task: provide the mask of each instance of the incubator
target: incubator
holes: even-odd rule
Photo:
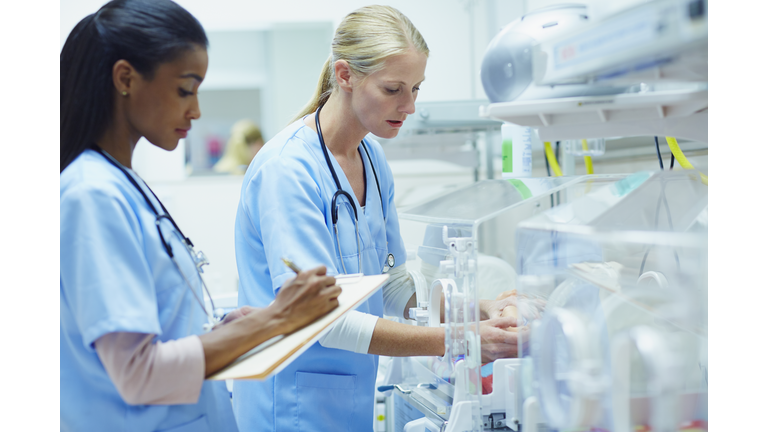
[[[559,431],[682,431],[707,430],[707,187],[695,172],[642,172],[627,176],[594,176],[484,181],[401,213],[402,232],[409,252],[408,269],[417,284],[418,306],[411,311],[416,325],[445,326],[445,356],[394,359],[385,378],[395,396],[395,430],[477,431],[486,430],[536,431],[543,427]],[[495,298],[515,289],[517,304],[518,357],[484,364],[480,356],[478,300]],[[444,297],[445,324],[438,323],[441,293]],[[407,412],[418,414],[402,420]]]
[[[483,365],[480,349],[478,300],[492,300],[515,288],[517,280],[515,230],[519,222],[544,211],[580,198],[601,187],[619,181],[625,175],[604,175],[585,177],[536,178],[482,181],[399,213],[401,233],[408,253],[407,268],[416,286],[417,306],[410,311],[414,325],[445,327],[445,355],[441,357],[394,358],[379,390],[395,393],[395,404],[402,407],[397,412],[416,412],[426,417],[421,421],[430,426],[449,431],[483,431],[484,425],[497,424],[502,428],[506,427],[506,381],[493,382],[493,392],[483,395],[483,387],[489,388],[488,371],[521,362],[517,359],[505,359]],[[396,416],[393,429],[402,430],[406,422]],[[441,305],[445,312],[445,324],[440,323]]]
[[[523,398],[536,400],[542,414],[539,420],[554,430],[635,431],[707,430],[707,187],[696,173],[685,172],[639,172],[584,197],[541,214],[519,224],[517,232],[518,288],[520,308],[535,299],[547,302],[542,314],[535,317],[519,316],[518,325],[532,327],[531,343],[521,350],[522,362],[528,365],[530,387],[521,389]]]

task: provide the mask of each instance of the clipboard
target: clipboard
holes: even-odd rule
[[[338,297],[339,303],[338,307],[309,325],[289,335],[281,335],[264,342],[241,356],[224,368],[207,379],[212,380],[243,379],[251,379],[262,380],[280,371],[305,351],[330,330],[330,326],[347,312],[358,306],[366,300],[382,286],[390,276],[382,273],[382,275],[367,276],[337,277],[337,285],[341,286],[342,292]]]

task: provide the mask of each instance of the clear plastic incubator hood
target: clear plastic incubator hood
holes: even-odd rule
[[[521,223],[516,234],[519,302],[521,308],[534,299],[547,303],[541,316],[519,318],[518,325],[532,327],[531,343],[520,352],[524,362],[530,366],[530,386],[523,389],[523,397],[536,397],[547,426],[556,430],[645,431],[707,430],[707,218],[708,200],[707,187],[696,172],[640,172],[573,202],[555,208]]]
[[[411,317],[419,325],[445,328],[445,356],[439,357],[395,358],[389,368],[385,382],[402,401],[421,412],[433,426],[438,425],[447,431],[479,431],[489,424],[506,424],[506,381],[490,377],[489,370],[520,363],[519,359],[502,359],[490,364],[483,361],[480,349],[479,325],[480,319],[478,304],[480,299],[493,300],[515,289],[517,280],[515,230],[520,222],[544,211],[578,199],[599,188],[620,181],[625,175],[591,176],[482,181],[399,213],[401,233],[408,253],[407,268],[416,285],[417,307],[411,310]],[[445,323],[440,323],[440,306],[445,310]],[[523,409],[521,400],[514,403],[514,410]],[[482,392],[490,387],[489,377],[494,381],[492,392]],[[401,430],[403,424],[396,424],[394,428]]]
[[[401,405],[398,412],[413,411],[425,417],[407,423],[407,430],[464,431],[510,430],[528,432],[544,429],[562,431],[706,431],[708,413],[707,400],[707,187],[698,173],[688,171],[624,175],[492,180],[477,183],[400,213],[401,230],[408,252],[407,268],[417,287],[417,306],[409,311],[416,325],[445,327],[445,356],[394,358],[385,380]],[[512,295],[516,298],[517,327],[509,329],[518,335],[518,356],[489,362],[481,354],[479,302]],[[445,310],[445,323],[440,323],[440,306]]]

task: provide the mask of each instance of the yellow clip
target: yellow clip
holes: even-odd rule
[[[586,156],[585,154],[584,158],[587,174],[594,174],[592,160],[591,156]],[[582,148],[585,152],[589,150],[588,145],[586,138],[581,140],[582,146]]]
[[[545,153],[548,161],[556,177],[558,177],[563,175],[559,165],[552,149],[550,142],[544,142],[545,149]]]

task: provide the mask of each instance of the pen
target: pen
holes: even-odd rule
[[[301,269],[298,267],[291,261],[286,258],[282,257],[281,259],[286,266],[288,267],[297,274],[301,272]]]

